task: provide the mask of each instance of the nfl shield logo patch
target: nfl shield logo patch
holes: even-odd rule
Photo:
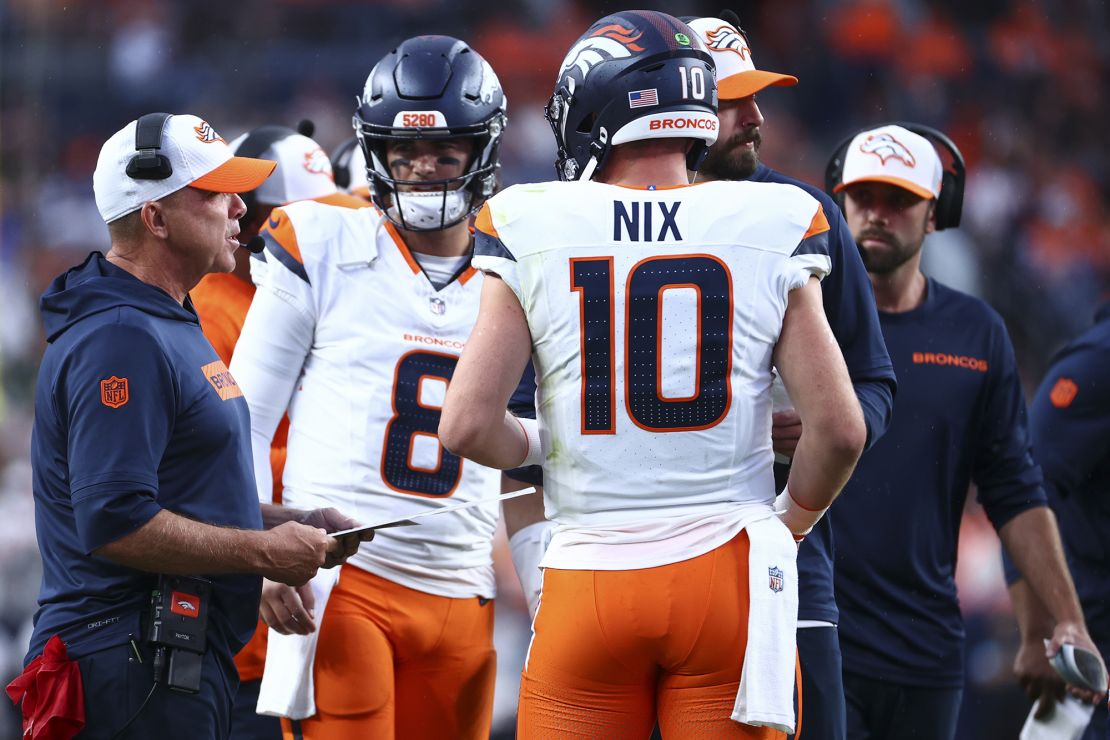
[[[446,307],[445,301],[438,297],[433,297],[429,299],[429,307],[433,314],[438,315],[445,315]]]
[[[120,408],[128,402],[129,398],[129,387],[127,378],[120,378],[114,375],[109,378],[100,381],[101,398],[102,404],[113,409]]]
[[[772,591],[777,593],[782,591],[783,587],[783,573],[781,569],[777,567],[768,567],[769,581],[769,586]]]

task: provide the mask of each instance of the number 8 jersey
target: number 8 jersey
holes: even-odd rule
[[[766,516],[774,496],[770,434],[772,362],[790,291],[828,273],[827,223],[817,200],[795,186],[758,183],[714,182],[679,188],[646,190],[593,182],[554,182],[512,187],[485,203],[478,217],[474,267],[500,276],[517,296],[528,318],[537,377],[537,412],[548,455],[543,466],[547,515],[559,525],[543,565],[548,567],[602,569],[651,567],[696,556],[726,542],[744,526],[745,516]]]
[[[374,207],[352,210],[301,201],[273,211],[262,233],[266,246],[262,260],[252,259],[252,275],[258,287],[233,358],[232,371],[246,395],[251,411],[253,448],[265,450],[278,417],[288,407],[290,430],[282,503],[306,509],[329,506],[368,524],[499,493],[499,473],[452,454],[439,445],[437,430],[444,393],[477,315],[482,277],[468,266],[437,291],[392,225]],[[490,545],[499,513],[497,503],[423,520],[420,526],[385,529],[348,562],[401,585],[435,595],[458,598],[495,595]],[[269,474],[258,454],[255,463],[260,499],[269,502]]]

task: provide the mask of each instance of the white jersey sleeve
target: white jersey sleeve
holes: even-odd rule
[[[261,234],[266,244],[265,251],[251,257],[251,275],[257,287],[232,359],[231,371],[243,389],[250,410],[252,451],[259,501],[271,504],[273,485],[269,449],[277,426],[285,412],[312,342],[315,323],[314,301],[292,219],[279,207],[272,212]]]

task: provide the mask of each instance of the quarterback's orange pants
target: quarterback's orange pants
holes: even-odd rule
[[[496,663],[492,641],[494,614],[492,601],[481,603],[478,598],[460,599],[437,596],[410,589],[346,564],[326,606],[315,657],[314,678],[317,715],[301,721],[282,720],[285,740],[348,740],[356,737],[377,740],[468,740],[489,738]]]
[[[638,570],[586,571],[546,569],[532,643],[521,682],[517,730],[518,740],[593,738],[600,740],[641,739],[649,737],[656,720],[667,740],[744,738],[761,740],[785,737],[782,732],[738,724],[730,719],[740,680],[743,656],[748,640],[748,536],[743,531],[731,541],[697,558],[658,567]]]

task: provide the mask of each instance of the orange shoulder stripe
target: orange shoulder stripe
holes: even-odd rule
[[[802,238],[803,240],[810,237],[830,230],[830,226],[827,220],[822,207],[819,203],[816,212],[806,232]]]
[[[300,251],[295,231],[289,218],[282,208],[273,208],[262,230],[262,234],[268,234],[292,257],[303,266],[304,261]]]
[[[493,224],[488,202],[483,204],[477,215],[474,225],[476,229],[494,237],[501,238]]]
[[[369,205],[366,200],[350,194],[342,192],[337,192],[312,199],[318,202],[329,205],[339,206],[354,209],[358,209],[366,207]]]

